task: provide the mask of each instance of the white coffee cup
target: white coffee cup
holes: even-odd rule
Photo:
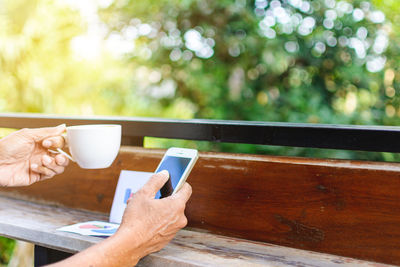
[[[67,132],[65,138],[72,157],[60,149],[57,150],[77,163],[82,169],[100,169],[109,167],[113,162],[118,154],[121,142],[121,125],[113,124],[95,124],[91,125],[85,125],[71,126],[67,127]]]

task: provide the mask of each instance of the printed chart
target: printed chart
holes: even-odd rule
[[[57,230],[85,235],[90,236],[103,236],[105,237],[110,236],[116,232],[119,226],[119,224],[109,223],[110,222],[94,221],[90,221],[88,222],[79,223],[72,225],[62,227],[58,229]]]

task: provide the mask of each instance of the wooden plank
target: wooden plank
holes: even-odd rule
[[[262,266],[385,266],[379,264],[342,257],[317,253],[273,245],[247,241],[235,238],[231,238],[185,230],[181,230],[171,243],[166,246],[163,250],[145,257],[137,266]],[[63,251],[75,253],[99,242],[102,238],[80,236],[75,234],[57,231],[55,229],[68,224],[92,220],[107,220],[106,214],[88,212],[40,204],[3,197],[0,197],[0,235],[23,240],[42,246]]]
[[[186,211],[190,227],[207,230],[212,233],[304,249],[374,261],[400,265],[400,248],[398,244],[400,237],[400,165],[395,163],[383,163],[295,158],[217,153],[200,153],[200,157],[187,181],[193,186],[193,194]],[[43,202],[60,204],[69,207],[109,213],[115,188],[120,170],[154,171],[164,151],[139,148],[123,147],[119,156],[111,168],[103,170],[82,170],[73,164],[60,177],[25,188],[10,188],[2,189],[3,193]]]

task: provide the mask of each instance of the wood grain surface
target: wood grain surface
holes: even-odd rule
[[[200,153],[200,157],[187,181],[193,186],[193,193],[186,210],[190,227],[213,233],[288,246],[297,248],[346,256],[367,260],[400,265],[400,164],[333,160],[328,160],[216,153]],[[119,173],[122,169],[140,171],[154,171],[164,151],[130,147],[123,147],[111,168],[100,170],[83,170],[73,164],[59,177],[24,188],[1,188],[2,193],[44,203],[58,204],[69,207],[109,213]]]
[[[137,266],[163,267],[168,266],[180,267],[223,266],[236,267],[251,266],[284,266],[289,267],[300,266],[315,267],[320,266],[343,267],[377,267],[376,263],[338,256],[318,253],[285,247],[204,233],[193,231],[181,230],[165,248],[159,252],[151,254],[141,260]],[[71,253],[76,253],[103,240],[104,238],[84,236],[66,232],[56,231],[60,227],[75,223],[93,220],[107,221],[106,214],[83,211],[62,207],[39,204],[0,196],[0,235],[30,242],[50,248]],[[389,266],[381,264],[380,266]]]

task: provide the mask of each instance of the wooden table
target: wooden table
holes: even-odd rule
[[[173,240],[161,251],[150,255],[141,260],[138,266],[261,266],[376,266],[390,266],[355,259],[295,249],[263,243],[228,237],[188,230],[181,230]],[[108,214],[59,207],[52,205],[36,204],[32,202],[2,196],[0,200],[0,235],[33,243],[39,246],[70,253],[76,253],[102,240],[104,238],[83,236],[76,234],[58,231],[56,229],[62,226],[92,220],[108,220]]]

